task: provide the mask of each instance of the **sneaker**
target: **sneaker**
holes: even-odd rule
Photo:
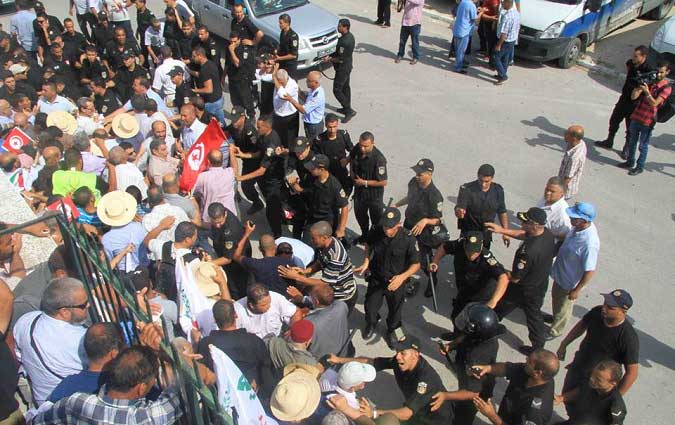
[[[595,142],[595,146],[606,149],[612,149],[613,145],[613,141],[608,140],[604,140],[602,141],[597,141]]]
[[[341,122],[344,123],[346,123],[350,121],[357,113],[356,111],[352,110],[345,112],[345,114],[344,118],[342,118]]]
[[[561,335],[555,335],[549,332],[547,332],[545,336],[545,340],[547,341],[551,341],[559,337]]]
[[[636,167],[629,170],[628,175],[633,176],[639,175],[640,174],[644,172],[644,170]]]
[[[624,168],[629,169],[633,168],[633,166],[630,162],[626,161],[627,162],[620,163],[616,165],[620,168]]]
[[[494,84],[498,86],[501,85],[505,84],[508,80],[508,78],[499,78]]]
[[[407,298],[413,298],[417,293],[419,289],[419,280],[415,279],[414,279],[409,282],[407,287],[405,291],[405,294]]]
[[[370,339],[373,335],[376,327],[377,326],[377,322],[373,323],[375,324],[367,323],[362,333],[362,336],[364,340]]]
[[[253,215],[264,208],[264,204],[261,202],[259,201],[251,205],[247,211],[247,215]]]

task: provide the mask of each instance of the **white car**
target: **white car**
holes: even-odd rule
[[[662,24],[655,34],[651,42],[649,50],[650,50],[649,56],[651,61],[655,63],[659,58],[667,59],[671,65],[671,69],[675,69],[675,16],[672,16]]]

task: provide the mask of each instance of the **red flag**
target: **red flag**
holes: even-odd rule
[[[20,129],[15,127],[7,134],[2,145],[5,150],[18,154],[22,153],[21,148],[26,145],[32,142],[32,139],[27,135]]]
[[[57,211],[61,213],[65,210],[66,215],[69,222],[73,219],[77,219],[80,215],[79,211],[73,202],[70,196],[68,196],[58,200],[46,207],[47,210]],[[63,201],[63,209],[61,204]]]
[[[188,192],[194,187],[198,176],[206,167],[208,153],[212,150],[219,149],[226,137],[217,121],[213,117],[204,131],[190,148],[185,157],[179,185],[181,190]]]

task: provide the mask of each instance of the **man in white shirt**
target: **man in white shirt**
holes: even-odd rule
[[[150,89],[151,85],[150,81],[144,77],[141,76],[135,77],[132,86],[133,94],[145,97],[153,100],[157,103],[158,111],[162,112],[168,117],[173,116],[173,112],[166,105],[158,93]],[[130,99],[121,107],[106,117],[106,120],[110,120],[115,116],[133,109],[131,101]]]
[[[130,186],[136,186],[140,191],[143,199],[147,198],[147,192],[148,188],[143,175],[134,163],[128,162],[128,156],[125,150],[121,146],[116,146],[109,150],[109,162],[115,166],[117,185],[116,190],[125,191]]]
[[[345,397],[349,406],[355,409],[359,409],[359,403],[356,392],[365,388],[366,383],[374,381],[376,374],[376,370],[371,364],[354,361],[350,361],[342,366],[337,373],[334,369],[327,369],[320,379],[320,385],[322,393],[334,392]],[[330,395],[326,398],[330,399]]]
[[[168,241],[174,241],[175,231],[178,224],[186,221],[190,221],[186,214],[181,208],[168,204],[164,199],[161,187],[157,186],[152,186],[148,191],[148,203],[152,209],[150,213],[146,214],[143,218],[142,224],[146,231],[149,232],[158,227],[163,218],[170,216],[175,218],[173,225],[169,228],[162,231],[155,238],[157,244],[163,244]],[[153,259],[160,260],[161,256]],[[153,254],[152,249],[149,254]]]
[[[298,111],[291,101],[286,98],[290,98],[298,103],[298,85],[296,81],[290,77],[287,71],[283,69],[277,69],[273,74],[273,80],[275,85],[275,89],[273,95],[273,101],[274,113],[273,128],[279,136],[283,146],[287,148],[290,141],[295,140],[299,133],[299,115]]]
[[[297,307],[283,296],[275,292],[270,292],[268,288],[264,285],[259,283],[255,283],[248,286],[247,291],[247,296],[239,300],[234,304],[237,315],[237,328],[244,328],[248,332],[263,338],[269,335],[279,336],[283,325],[289,325],[294,322],[302,319],[302,313]]]
[[[25,314],[16,323],[13,330],[17,358],[30,379],[33,398],[37,407],[44,403],[53,390],[65,377],[79,372],[86,366],[86,356],[83,345],[84,336],[86,329],[83,325],[88,315],[89,300],[82,283],[76,279],[65,277],[52,280],[43,293],[41,301],[41,311],[36,311]]]
[[[180,115],[183,123],[183,127],[181,131],[181,135],[182,147],[186,153],[190,148],[202,134],[207,126],[197,119],[195,106],[191,104],[187,104],[182,106]]]
[[[56,84],[53,82],[46,82],[42,84],[43,96],[37,101],[38,112],[49,114],[50,112],[57,111],[62,111],[73,114],[77,111],[77,107],[69,100],[57,94]]]
[[[124,28],[127,36],[131,40],[134,36],[131,25],[129,12],[127,8],[132,5],[130,0],[104,0],[108,10],[110,22],[112,23],[114,27],[120,27]]]
[[[570,218],[566,211],[569,206],[564,197],[564,186],[562,181],[559,177],[555,176],[548,179],[546,186],[544,196],[540,201],[537,206],[546,212],[547,218],[545,227],[552,233],[557,242],[561,242],[572,228]]]
[[[152,89],[165,98],[173,99],[176,89],[176,87],[168,73],[175,67],[180,67],[184,72],[184,81],[187,81],[189,74],[187,73],[185,63],[172,57],[172,49],[168,46],[164,46],[160,48],[161,57],[163,58],[162,63],[156,68],[152,85]]]
[[[164,35],[164,22],[159,21],[159,18],[153,17],[151,21],[151,26],[148,27],[143,35],[144,39],[144,44],[147,50],[147,53],[152,60],[149,66],[153,67],[159,64],[160,48],[165,45],[166,41]]]
[[[95,130],[103,127],[101,118],[97,113],[93,102],[90,98],[82,97],[77,100],[78,114],[77,120],[78,130],[84,132],[88,136],[92,136]]]

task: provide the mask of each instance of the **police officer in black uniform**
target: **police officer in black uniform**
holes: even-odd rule
[[[371,224],[375,227],[382,218],[384,188],[387,184],[387,172],[386,159],[375,145],[374,135],[370,132],[363,132],[359,138],[359,143],[351,152],[349,157],[350,161],[351,175],[354,186],[354,211],[356,219],[361,229],[361,236],[357,241],[361,243],[365,243]]]
[[[364,339],[370,338],[380,318],[379,311],[384,298],[387,302],[388,309],[386,341],[391,346],[395,343],[394,332],[401,327],[402,312],[405,298],[405,282],[420,269],[419,250],[416,239],[405,230],[400,223],[402,213],[396,208],[389,207],[384,210],[382,219],[378,226],[372,228],[368,234],[365,244],[364,262],[354,272],[365,275],[368,282],[368,287],[364,303],[366,320],[366,326],[363,332]]]
[[[440,352],[450,360],[450,356],[454,351],[455,357],[451,363],[458,380],[458,390],[449,392],[440,392],[433,396],[432,410],[436,410],[446,401],[452,401],[455,416],[455,424],[472,424],[477,412],[472,400],[477,397],[488,400],[492,397],[495,381],[493,376],[476,377],[470,370],[473,365],[491,364],[496,362],[499,348],[498,337],[504,331],[495,312],[484,304],[476,303],[468,305],[458,317],[457,322],[459,334],[452,342],[442,344]]]
[[[136,63],[141,65],[145,62],[138,45],[135,40],[127,38],[125,30],[121,26],[114,29],[114,39],[110,41],[106,44],[104,53],[103,55],[104,61],[110,72],[117,72],[118,69],[123,66],[123,62],[122,55],[127,54],[135,58]]]
[[[353,61],[352,57],[355,46],[355,39],[350,30],[350,21],[344,18],[339,20],[338,27],[338,31],[341,35],[338,41],[335,52],[330,56],[325,58],[325,61],[333,63],[335,71],[335,77],[333,83],[333,93],[336,99],[343,107],[337,111],[344,114],[343,123],[346,123],[357,114],[351,107],[351,99],[350,76],[353,66]]]
[[[534,349],[543,348],[547,337],[547,328],[543,320],[541,309],[548,286],[549,277],[554,257],[557,253],[555,238],[545,226],[547,217],[546,212],[540,208],[534,207],[525,212],[520,212],[516,215],[522,222],[522,230],[505,229],[493,223],[488,223],[488,228],[495,233],[505,233],[512,237],[524,240],[517,250],[514,258],[512,270],[509,277],[510,283],[504,296],[500,301],[495,310],[501,319],[517,308],[521,308],[525,313],[531,346],[521,346],[520,351],[526,355]]]
[[[240,36],[242,44],[253,46],[257,45],[262,40],[264,36],[263,32],[245,15],[243,3],[235,3],[232,9],[233,18],[231,22],[231,32],[237,32]]]
[[[184,75],[184,70],[180,66],[176,66],[169,71],[168,74],[175,87],[175,93],[173,99],[173,103],[169,102],[168,101],[167,106],[173,107],[180,111],[180,108],[184,105],[190,103],[190,97],[194,95],[188,83],[185,82]]]
[[[242,106],[246,109],[249,119],[255,117],[255,111],[252,92],[252,82],[254,78],[255,68],[255,46],[244,44],[239,33],[233,30],[230,34],[230,43],[227,49],[227,70],[230,92],[230,98],[233,106]]]
[[[322,154],[328,157],[330,162],[329,167],[330,173],[337,178],[348,197],[351,193],[354,186],[347,167],[349,160],[347,156],[354,148],[351,138],[347,130],[338,129],[339,120],[335,114],[329,113],[325,118],[326,131],[322,132],[313,143],[314,143],[313,149],[315,153]]]
[[[97,19],[97,23],[94,28],[93,33],[94,42],[98,50],[99,54],[104,55],[106,45],[114,39],[114,27],[110,24],[107,12],[103,11],[98,12]]]
[[[297,69],[297,63],[299,44],[299,38],[296,32],[291,27],[291,17],[285,13],[279,16],[279,25],[280,29],[279,44],[276,54],[275,59],[279,66],[280,69],[285,69],[292,78],[294,76]]]
[[[508,276],[505,270],[489,250],[483,247],[482,232],[470,231],[463,237],[459,239],[445,242],[438,249],[429,267],[430,271],[437,272],[440,261],[446,255],[453,255],[453,259],[456,283],[458,293],[452,303],[454,307],[450,317],[453,321],[466,306],[469,302],[476,302],[483,303],[494,309],[508,287]]]
[[[292,141],[288,160],[287,167],[286,179],[289,184],[290,194],[289,193],[288,203],[294,214],[292,219],[293,227],[293,237],[297,239],[301,238],[308,219],[309,209],[310,209],[305,196],[301,193],[295,192],[292,187],[292,183],[297,180],[298,184],[303,188],[311,186],[314,179],[312,175],[307,168],[307,164],[314,158],[315,154],[312,150],[310,142],[304,137],[299,137]]]
[[[266,203],[266,216],[273,235],[276,239],[282,235],[282,221],[283,213],[281,200],[284,187],[283,181],[285,176],[285,160],[287,152],[281,145],[280,137],[272,128],[272,117],[268,115],[260,117],[257,121],[257,142],[260,146],[261,157],[259,169],[236,177],[238,181],[245,182],[254,179],[260,178],[259,184]]]
[[[209,205],[207,210],[210,220],[210,226],[211,228],[210,237],[213,242],[213,247],[218,257],[211,261],[217,265],[222,266],[228,278],[228,286],[232,299],[238,299],[246,296],[246,291],[249,278],[247,270],[237,262],[233,261],[233,256],[239,242],[242,238],[244,233],[243,225],[233,212],[224,207],[222,203],[216,202]],[[250,243],[247,239],[243,255],[250,257],[252,252]]]
[[[210,32],[206,26],[200,25],[197,31],[197,38],[193,39],[192,50],[198,47],[203,48],[206,54],[207,59],[212,61],[217,65],[219,72],[219,76],[222,77],[224,71],[222,67],[220,50],[217,47],[216,41],[210,36]],[[191,70],[198,71],[198,66],[191,62],[188,66]]]
[[[98,77],[93,79],[90,85],[93,93],[94,93],[94,103],[97,113],[107,116],[123,106],[123,104],[113,90],[107,88],[107,81],[99,77]]]
[[[82,86],[88,86],[90,82],[97,78],[101,78],[105,80],[109,77],[107,69],[98,56],[98,52],[95,46],[89,45],[85,47],[84,57],[81,61],[81,65],[79,69],[79,81]]]
[[[443,196],[433,183],[434,163],[429,159],[420,159],[412,168],[416,175],[408,183],[407,196],[395,204],[396,208],[406,204],[404,227],[417,239],[419,244],[421,265],[425,273],[429,277],[429,257],[432,253],[433,247],[423,242],[434,227],[442,225],[442,218]],[[408,289],[408,296],[413,297],[417,291],[417,281],[413,281]],[[427,287],[427,295],[431,296],[430,290],[431,278]]]
[[[505,204],[503,187],[493,181],[495,172],[494,167],[489,164],[484,164],[479,167],[477,180],[464,184],[460,186],[455,211],[461,236],[470,231],[480,231],[484,232],[483,242],[489,251],[492,239],[492,232],[485,228],[485,224],[494,221],[496,215],[498,215],[501,226],[508,229],[508,217]],[[509,246],[509,237],[503,234],[504,245]]]
[[[124,53],[119,56],[123,64],[123,65],[116,70],[114,79],[115,89],[121,100],[125,102],[131,98],[133,94],[132,86],[133,82],[136,77],[142,77],[151,80],[150,74],[147,69],[136,63],[136,59],[131,53]]]
[[[243,107],[236,106],[231,109],[231,124],[225,128],[225,132],[231,136],[235,145],[235,157],[242,159],[242,167],[241,174],[245,175],[257,170],[260,166],[262,150],[258,140],[257,130],[250,120],[246,119],[246,112]],[[252,204],[247,211],[247,215],[253,215],[265,206],[262,202],[255,187],[259,179],[256,178],[241,182],[241,187],[243,192],[246,197]]]
[[[453,419],[453,411],[450,403],[446,403],[439,409],[432,412],[431,407],[432,396],[438,392],[444,391],[444,387],[438,374],[420,354],[420,340],[414,335],[403,335],[395,344],[396,355],[392,357],[366,358],[367,357],[349,358],[338,357],[332,354],[327,359],[330,364],[342,364],[354,361],[372,364],[377,371],[392,369],[398,386],[402,393],[405,400],[402,407],[395,409],[382,409],[364,401],[360,402],[361,411],[368,417],[375,419],[386,414],[393,414],[401,422],[405,421],[409,424],[444,425],[451,424]]]

